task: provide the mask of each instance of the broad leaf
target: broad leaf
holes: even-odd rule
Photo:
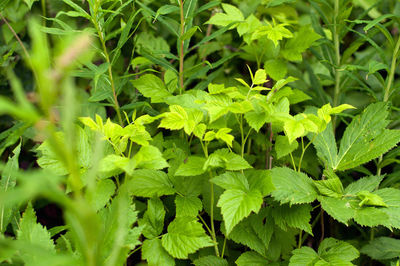
[[[283,203],[297,204],[304,203],[309,203],[315,200],[317,196],[317,190],[314,185],[313,180],[303,173],[294,171],[294,170],[287,168],[276,167],[271,170],[272,182],[276,189],[272,192],[272,196],[277,200]]]
[[[151,98],[151,102],[156,103],[164,102],[165,98],[171,96],[171,95],[166,88],[165,85],[161,79],[156,76],[152,74],[146,74],[135,80],[132,80],[132,84],[147,98]]]
[[[247,251],[239,256],[239,258],[234,262],[239,266],[265,266],[270,265],[266,258],[257,253],[253,251]]]
[[[367,255],[375,260],[386,260],[391,259],[398,258],[400,253],[400,240],[398,239],[386,237],[380,237],[372,240],[360,250],[361,252],[362,253]]]
[[[153,198],[148,200],[147,209],[143,216],[143,218],[139,220],[139,224],[144,227],[142,232],[145,237],[149,239],[153,239],[158,237],[162,233],[164,226],[164,221],[165,213],[164,206],[161,200],[157,198]]]
[[[286,204],[285,205],[277,206],[272,209],[272,216],[274,219],[276,224],[284,230],[287,230],[287,226],[300,229],[307,232],[312,235],[312,231],[310,223],[311,217],[310,213],[312,209],[311,205],[306,204],[290,206]]]
[[[175,193],[175,190],[166,173],[160,171],[154,170],[144,169],[142,170],[136,170],[128,182],[129,189],[132,194],[136,196],[147,197],[159,197],[163,195],[171,195]]]
[[[175,175],[180,176],[195,176],[203,174],[205,171],[203,168],[204,164],[206,160],[204,157],[196,156],[190,156],[181,164],[175,173]]]
[[[185,196],[183,197],[179,195],[178,194],[175,198],[176,212],[176,217],[184,217],[182,216],[196,217],[203,207],[201,200],[197,197],[193,196]]]
[[[157,265],[174,266],[175,262],[173,258],[163,247],[160,239],[154,239],[150,240],[146,239],[143,243],[142,248],[142,259],[147,260],[149,266],[159,266]]]
[[[245,191],[238,189],[227,189],[220,197],[217,206],[221,208],[221,212],[225,223],[226,231],[229,236],[229,234],[235,225],[239,223],[242,219],[248,216],[252,211],[257,213],[261,207],[263,200],[261,193],[257,190]]]
[[[178,217],[168,225],[168,232],[162,238],[162,245],[167,251],[171,255],[175,258],[182,259],[187,259],[189,254],[196,252],[198,249],[214,245],[214,244],[209,236],[207,236],[202,226],[195,218],[187,217]]]
[[[224,259],[220,257],[212,256],[214,255],[208,255],[210,256],[206,256],[200,257],[200,258],[193,261],[193,264],[196,266],[228,266],[228,262]]]

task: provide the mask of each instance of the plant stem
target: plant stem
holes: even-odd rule
[[[181,95],[184,91],[184,44],[184,40],[182,40],[182,36],[184,35],[185,29],[184,7],[184,0],[180,0],[180,44],[179,63],[179,79],[180,89],[180,93]]]
[[[339,0],[335,0],[334,7],[334,16],[333,33],[336,62],[335,63],[335,83],[334,92],[333,103],[333,107],[335,107],[338,105],[339,101],[340,87],[341,73],[339,70],[341,62],[340,48],[339,33],[337,27],[338,23],[337,19],[339,14]],[[332,124],[334,129],[335,129],[336,121],[336,115],[332,120]]]
[[[385,91],[383,101],[386,102],[388,101],[390,92],[394,78],[396,67],[397,62],[397,58],[400,47],[400,35],[397,41],[393,53],[393,55],[390,68],[388,81],[386,87],[385,86]]]
[[[114,80],[112,72],[112,67],[110,58],[107,49],[104,37],[102,32],[96,19],[94,18],[98,15],[94,14],[94,16],[92,19],[100,40],[102,46],[105,59],[108,64],[108,73],[111,85],[113,96],[114,102],[114,106],[117,113],[118,118],[120,125],[124,125],[122,118],[120,110],[120,108],[117,97],[116,92]]]
[[[302,240],[302,236],[303,230],[300,230],[298,241],[298,248],[300,248],[303,242]]]
[[[383,101],[386,102],[389,100],[389,96],[394,78],[397,62],[397,58],[400,47],[400,36],[399,36],[395,46],[394,49],[392,57],[391,66],[389,72],[388,80],[385,88]],[[379,158],[378,162],[377,175],[379,176],[381,175],[381,171],[382,169],[380,165],[383,160],[383,156],[382,154]]]
[[[216,244],[214,247],[216,256],[219,257],[219,251],[217,243],[215,230],[214,223],[214,205],[214,184],[210,182],[211,186],[210,187],[211,198],[210,199],[211,203],[210,210],[210,218],[212,235],[211,235],[213,240]],[[211,179],[212,177],[211,172],[209,172],[210,176]]]
[[[227,239],[225,236],[222,250],[221,257],[222,259],[224,256],[224,254],[226,246]]]

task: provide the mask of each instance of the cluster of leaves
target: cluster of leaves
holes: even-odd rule
[[[1,123],[0,152],[5,163],[0,165],[0,264],[5,265],[198,265],[353,265],[375,260],[388,265],[398,265],[400,258],[400,185],[399,164],[400,148],[398,81],[396,77],[400,40],[398,35],[400,2],[396,1],[315,0],[311,1],[274,0],[214,1],[190,0],[161,1],[109,0],[17,0],[0,2],[1,36],[0,113],[4,118]],[[41,211],[46,208],[56,208],[61,214],[60,221],[53,221]]]

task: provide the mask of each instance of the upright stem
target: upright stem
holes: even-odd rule
[[[103,50],[104,56],[108,65],[108,73],[111,85],[113,95],[114,103],[120,125],[123,125],[123,122],[120,110],[120,107],[117,98],[114,80],[113,76],[112,71],[111,61],[108,53],[102,31],[101,31],[97,21],[94,17],[93,19],[93,24],[94,24],[98,34]]]
[[[339,14],[339,0],[335,0],[334,7],[334,23],[333,28],[334,26],[333,34],[336,59],[335,66],[335,84],[333,102],[333,107],[336,107],[339,103],[340,86],[341,74],[340,70],[339,70],[341,62],[340,48],[339,33],[337,27],[338,23],[337,19]],[[336,121],[336,115],[332,120],[332,124],[334,129],[335,129]]]
[[[184,91],[184,65],[184,40],[182,40],[185,30],[185,26],[184,9],[184,0],[180,0],[180,45],[179,64],[179,77],[180,91],[181,95]]]
[[[397,58],[400,47],[400,36],[399,36],[394,49],[392,58],[391,65],[389,72],[388,80],[386,85],[385,88],[383,101],[386,102],[389,100],[389,96],[394,78],[396,66],[397,64]],[[383,160],[383,156],[382,154],[379,158],[378,162],[377,175],[380,176],[382,168],[381,169],[380,165]]]

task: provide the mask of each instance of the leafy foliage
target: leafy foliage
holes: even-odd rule
[[[68,265],[107,266],[135,264],[162,265],[345,265],[373,263],[399,265],[400,194],[399,159],[400,155],[398,59],[400,52],[398,1],[333,1],[253,0],[207,1],[202,0],[142,1],[5,0],[0,2],[0,116],[0,154],[4,163],[0,163],[0,265]]]

